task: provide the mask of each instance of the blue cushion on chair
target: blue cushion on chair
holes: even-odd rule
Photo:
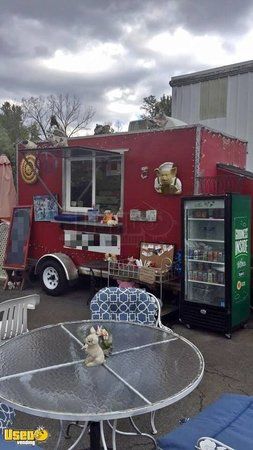
[[[194,450],[197,443],[198,439],[204,436],[211,437],[237,450],[253,450],[253,397],[251,396],[232,394],[224,394],[215,402],[206,408],[200,413],[189,421],[175,430],[158,439],[158,445],[161,450]]]
[[[135,288],[106,287],[108,288],[101,289],[90,302],[91,316],[92,320],[112,320],[136,322],[146,324],[155,324],[158,310],[157,304],[151,294],[143,290]]]
[[[5,428],[10,427],[13,423],[15,417],[15,413],[14,409],[10,407],[3,403],[0,403],[0,431],[1,431]]]
[[[28,448],[28,444],[27,446],[24,445],[20,446],[16,444],[16,443],[12,441],[13,442],[8,442],[4,440],[1,434],[0,435],[0,449],[9,450],[16,450],[20,447],[21,448],[26,447],[24,448]],[[35,446],[29,445],[30,449],[33,449],[34,447]]]

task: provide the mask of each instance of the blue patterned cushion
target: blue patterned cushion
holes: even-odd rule
[[[12,424],[15,417],[15,413],[14,409],[8,406],[3,403],[0,403],[0,432],[2,432],[4,428],[10,427]]]
[[[158,311],[158,307],[154,299],[148,292],[137,288],[130,288],[109,287],[102,289],[93,297],[90,304],[91,314],[91,319],[95,321],[102,320],[109,320],[126,321],[147,324],[155,324]]]

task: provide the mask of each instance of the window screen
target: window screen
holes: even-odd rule
[[[70,207],[92,207],[92,160],[91,160],[87,160],[79,161],[81,160],[71,161],[71,190]]]

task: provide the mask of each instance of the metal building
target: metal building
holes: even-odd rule
[[[170,83],[172,90],[172,116],[191,124],[201,123],[207,126],[225,133],[248,141],[248,151],[246,169],[253,171],[253,60],[240,63],[234,64],[203,71],[172,77]]]

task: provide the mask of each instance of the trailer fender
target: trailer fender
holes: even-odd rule
[[[63,253],[53,253],[49,254],[45,254],[37,261],[34,272],[36,275],[40,273],[40,268],[45,261],[46,260],[55,260],[59,262],[64,270],[66,277],[67,280],[70,281],[76,280],[78,277],[78,272],[77,268],[71,258],[67,255]]]

